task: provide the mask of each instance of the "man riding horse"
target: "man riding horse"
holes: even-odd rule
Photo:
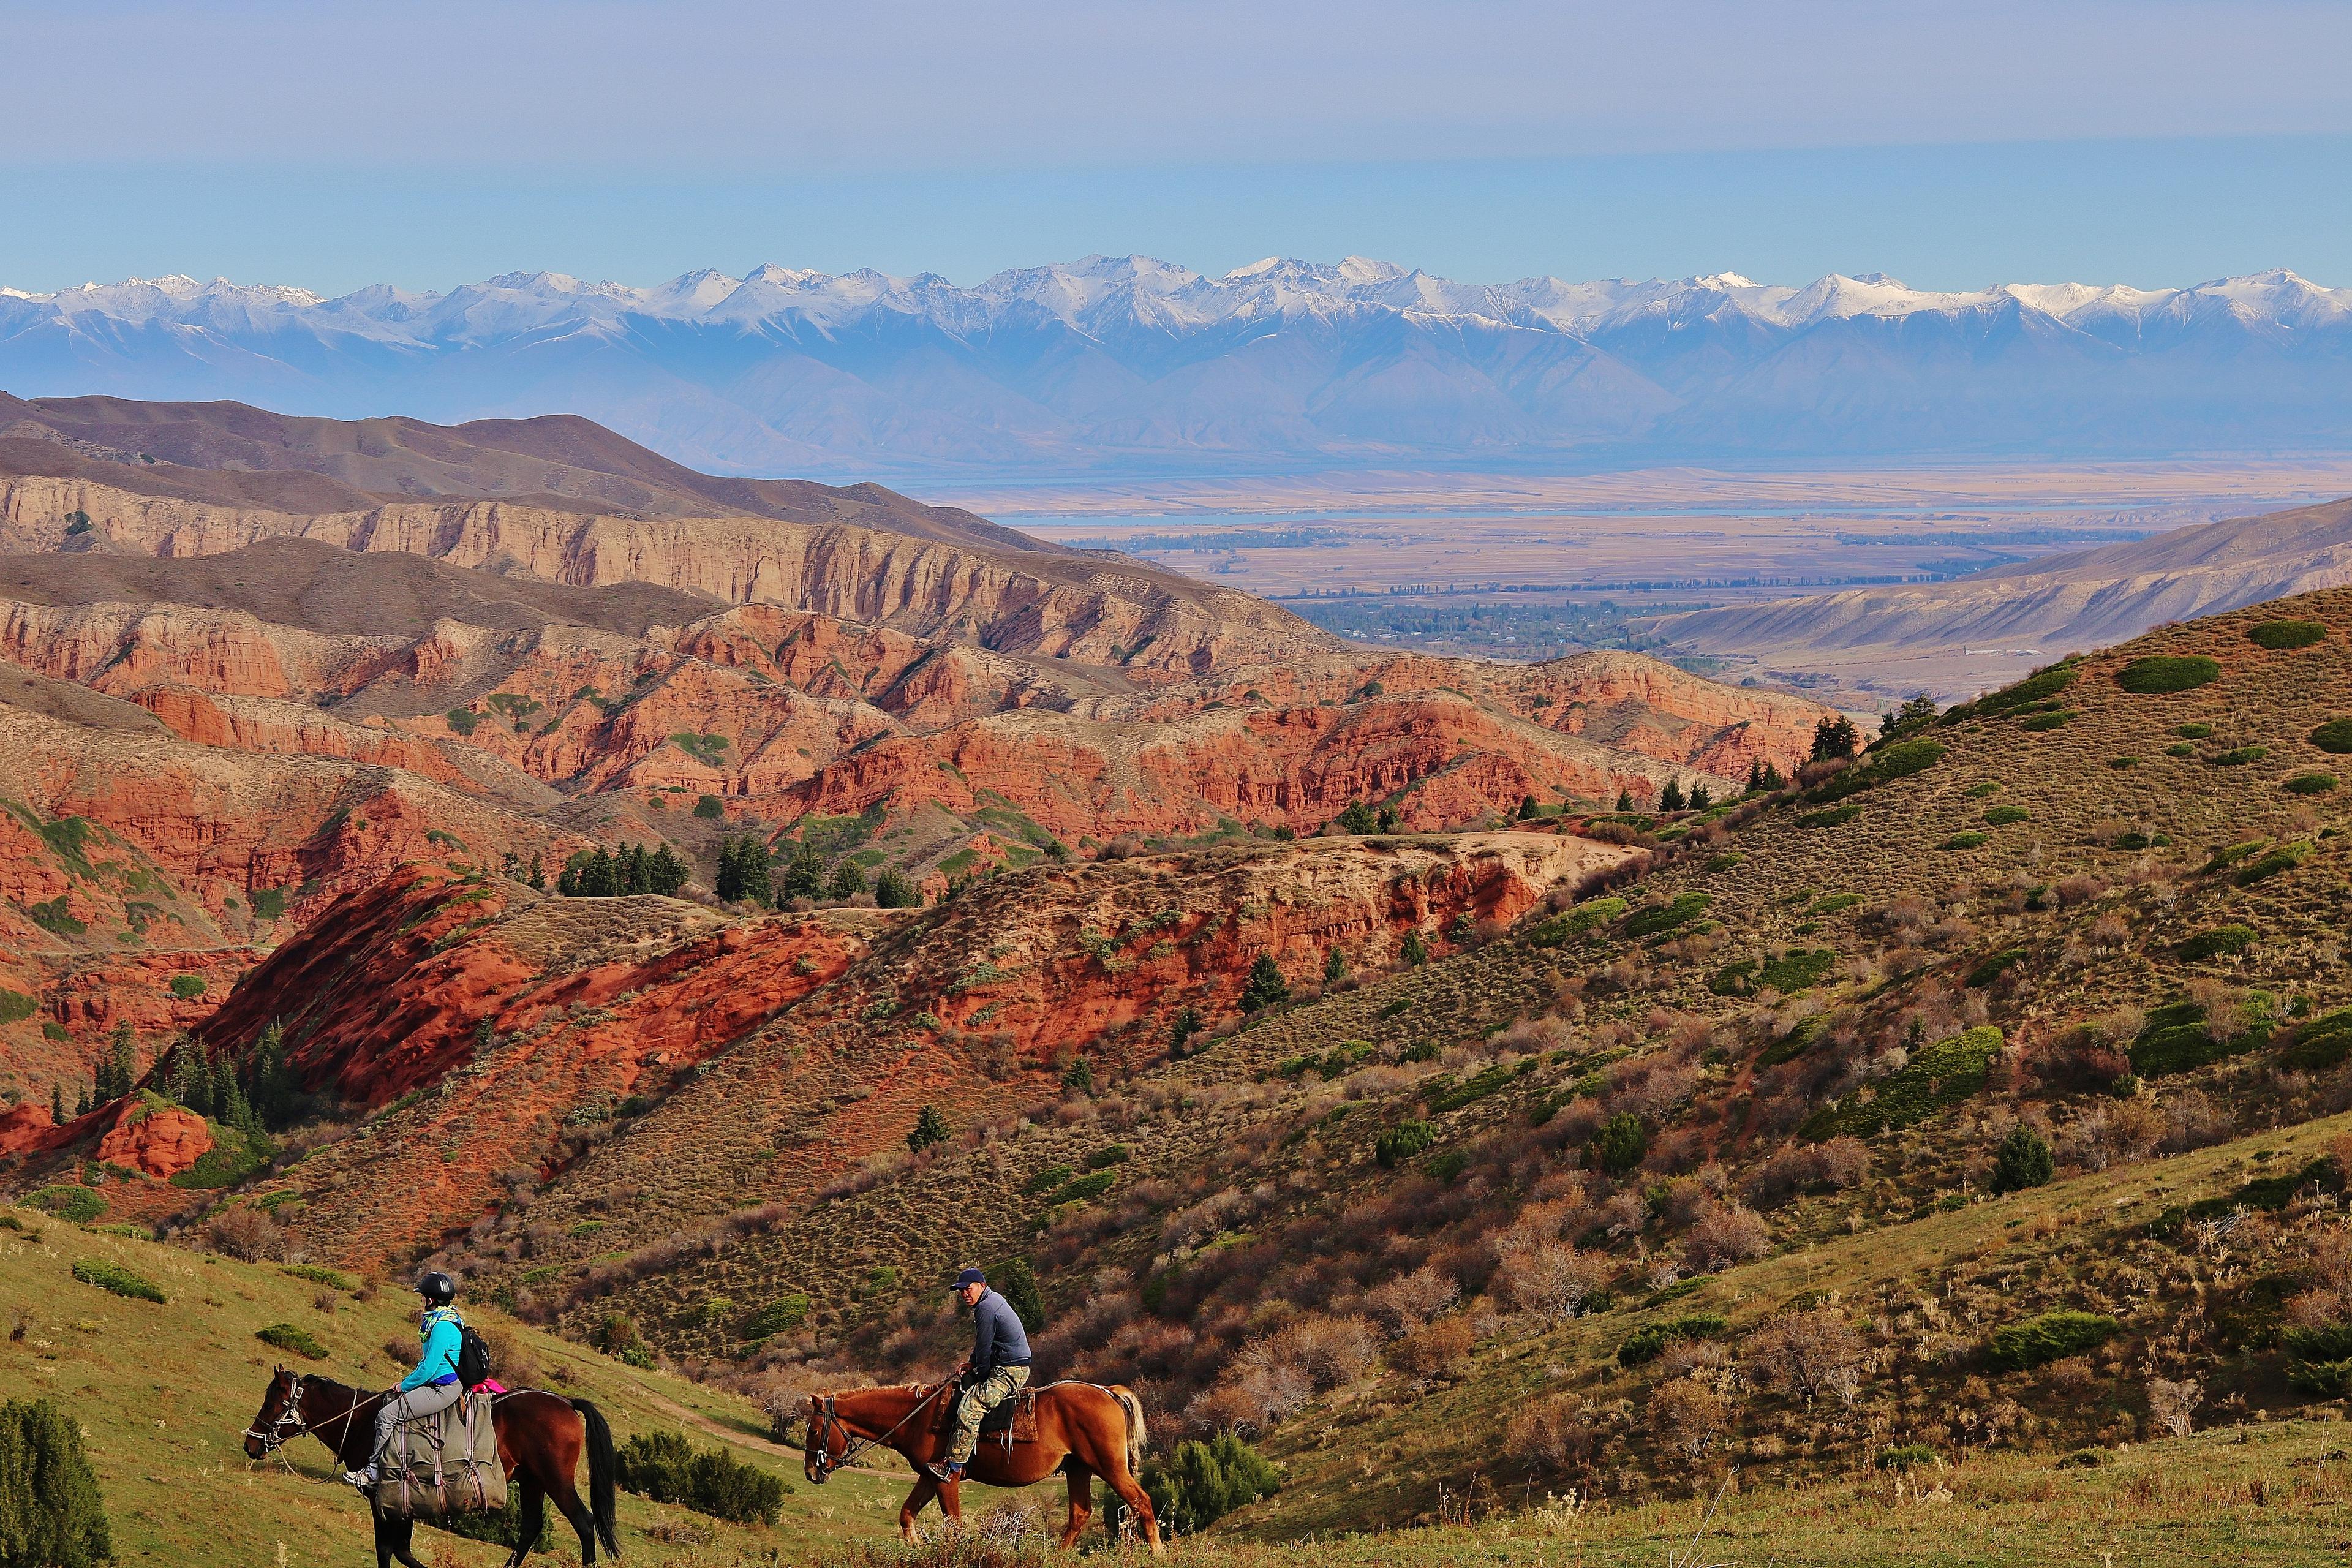
[[[973,1350],[961,1369],[967,1382],[955,1407],[955,1433],[945,1460],[924,1466],[935,1480],[949,1484],[961,1479],[976,1446],[981,1426],[990,1410],[1018,1394],[1029,1381],[1033,1357],[1023,1323],[1010,1303],[1000,1294],[990,1289],[981,1268],[966,1268],[958,1277],[951,1291],[974,1316]]]

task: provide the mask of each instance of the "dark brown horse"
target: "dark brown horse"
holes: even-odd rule
[[[583,1564],[593,1564],[599,1537],[611,1557],[621,1557],[615,1535],[615,1460],[610,1428],[593,1404],[532,1389],[496,1395],[493,1420],[499,1458],[509,1480],[520,1488],[520,1531],[505,1568],[520,1568],[542,1528],[544,1499],[551,1498],[578,1534]],[[247,1458],[260,1459],[299,1435],[314,1436],[331,1450],[342,1470],[360,1469],[371,1459],[376,1414],[386,1397],[281,1367],[276,1369],[257,1415],[244,1434]],[[379,1511],[373,1516],[378,1568],[396,1559],[407,1568],[424,1568],[411,1552],[414,1520],[387,1518]],[[582,1504],[572,1478],[583,1449],[587,1455],[592,1507]]]
[[[1136,1395],[1128,1388],[1065,1381],[1034,1391],[1036,1436],[1007,1445],[996,1435],[982,1436],[966,1471],[969,1479],[987,1485],[1011,1488],[1030,1486],[1059,1471],[1067,1478],[1069,1514],[1060,1544],[1074,1545],[1092,1513],[1092,1479],[1100,1474],[1131,1511],[1156,1554],[1163,1549],[1150,1500],[1137,1478],[1146,1437],[1143,1412]],[[810,1481],[822,1485],[829,1474],[868,1448],[887,1446],[915,1467],[916,1482],[898,1516],[903,1538],[916,1542],[915,1519],[935,1497],[947,1518],[961,1521],[960,1482],[940,1483],[923,1468],[947,1452],[955,1385],[952,1380],[931,1387],[883,1387],[810,1395],[804,1470]]]

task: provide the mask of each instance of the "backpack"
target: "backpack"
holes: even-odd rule
[[[456,1369],[461,1387],[470,1390],[488,1379],[490,1374],[488,1346],[478,1331],[469,1325],[461,1325],[461,1342]]]

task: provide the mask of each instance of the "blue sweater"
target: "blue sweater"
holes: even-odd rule
[[[974,1305],[975,1337],[971,1361],[974,1372],[982,1375],[999,1367],[1031,1364],[1032,1353],[1024,1328],[1016,1313],[1003,1297],[992,1290],[985,1290]]]
[[[446,1384],[458,1381],[457,1368],[462,1342],[462,1319],[453,1308],[442,1308],[426,1311],[421,1321],[421,1353],[418,1366],[404,1378],[397,1388],[404,1393],[420,1386]]]

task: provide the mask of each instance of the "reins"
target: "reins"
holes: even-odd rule
[[[291,1439],[306,1435],[324,1436],[310,1421],[303,1410],[305,1377],[297,1373],[290,1382],[286,1401],[267,1431],[250,1424],[242,1435],[262,1442],[266,1457],[274,1457],[289,1474],[296,1473],[281,1449]],[[342,1422],[344,1441],[348,1441],[352,1424],[362,1399],[361,1390],[352,1388],[350,1404],[342,1415],[329,1420]],[[340,1462],[342,1446],[336,1444],[331,1446]]]
[[[820,1480],[835,1469],[848,1466],[858,1455],[883,1445],[956,1381],[952,1376],[928,1389],[896,1424],[872,1438],[856,1436],[837,1412],[835,1394],[822,1395],[823,1428],[812,1430],[811,1438],[815,1449],[813,1465]],[[838,1459],[832,1456],[829,1447],[829,1433],[836,1429],[844,1436],[845,1448]]]

